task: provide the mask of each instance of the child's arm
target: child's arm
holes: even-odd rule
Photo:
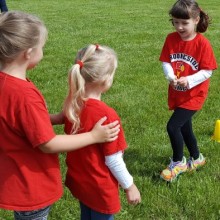
[[[166,79],[170,82],[171,81],[175,80],[176,76],[175,75],[172,67],[171,64],[166,62],[162,62],[163,71]]]
[[[130,204],[136,205],[141,202],[141,198],[140,193],[138,189],[134,183],[129,187],[130,188],[125,189],[127,200],[129,204]]]
[[[97,122],[92,130],[92,131],[80,134],[72,135],[57,135],[52,139],[48,142],[45,143],[39,146],[42,151],[46,153],[55,153],[72,151],[95,143],[111,142],[112,141],[117,140],[119,131],[120,131],[118,121],[116,121],[106,125],[102,125],[103,123],[106,119],[106,117],[104,117]]]
[[[181,78],[177,80],[178,84],[185,87],[189,87],[187,88],[190,89],[203,82],[212,76],[212,70],[201,70],[196,73],[192,75],[185,77],[179,77]]]
[[[125,164],[123,159],[123,155],[122,151],[120,151],[112,155],[108,156],[105,157],[105,163],[108,167],[121,186],[125,191],[126,192],[127,200],[129,204],[135,204],[135,205],[141,202],[141,198],[140,193],[133,181],[133,178],[128,171]]]
[[[50,116],[51,124],[54,125],[64,124],[64,117],[63,112],[59,112],[61,113],[54,114],[50,114]]]
[[[174,73],[173,69],[170,63],[166,62],[162,62],[163,71],[166,79],[167,79],[172,87],[176,86],[177,84],[177,78]]]

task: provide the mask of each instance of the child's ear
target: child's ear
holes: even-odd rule
[[[33,48],[31,48],[27,49],[24,53],[24,57],[27,59],[30,59],[31,55],[31,53],[33,50]]]
[[[200,20],[200,16],[198,16],[195,21],[197,26],[197,24],[198,24]]]

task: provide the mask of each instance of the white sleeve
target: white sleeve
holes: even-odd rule
[[[175,79],[175,75],[172,67],[170,63],[166,62],[162,62],[163,71],[166,79],[169,81],[173,81]]]
[[[209,78],[210,78],[212,74],[212,70],[201,70],[196,73],[192,75],[188,76],[187,77],[188,85],[188,89],[190,89],[203,82]]]
[[[116,153],[109,156],[105,156],[105,163],[108,167],[113,175],[117,180],[123,189],[126,189],[130,187],[133,183],[133,178],[128,171],[125,163],[123,159],[123,155],[122,151],[120,151]]]

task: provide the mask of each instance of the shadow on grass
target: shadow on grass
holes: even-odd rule
[[[124,159],[128,169],[130,173],[134,176],[138,176],[138,177],[150,179],[152,182],[156,183],[160,183],[163,181],[160,177],[160,174],[162,170],[166,167],[169,162],[169,157],[165,155],[163,155],[156,153],[144,151],[136,149],[129,149],[129,150],[125,152]]]

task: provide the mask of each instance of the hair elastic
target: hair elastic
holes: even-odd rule
[[[82,61],[81,60],[77,60],[76,65],[77,63],[80,67],[81,70],[84,65]]]
[[[95,44],[96,48],[97,51],[99,48],[99,44]]]

